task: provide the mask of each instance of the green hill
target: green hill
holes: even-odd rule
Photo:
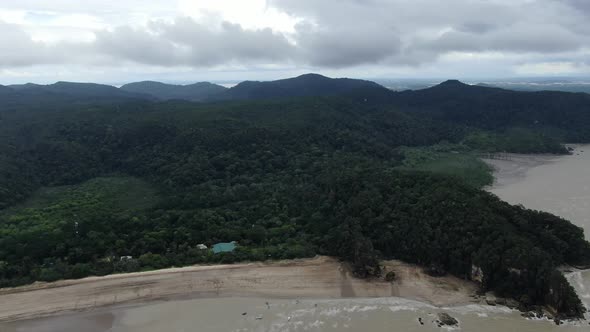
[[[147,81],[124,84],[120,89],[129,92],[150,95],[160,100],[169,100],[178,99],[192,101],[202,101],[210,99],[226,91],[225,87],[207,82],[202,82],[186,85],[178,85],[166,84],[159,82]]]
[[[412,112],[418,112],[425,116],[441,120],[479,128],[486,130],[499,131],[514,128],[525,128],[554,137],[563,142],[590,142],[590,94],[546,91],[532,92],[513,91],[496,88],[466,85],[457,81],[449,81],[434,87],[422,90],[408,91],[393,94],[387,102],[399,108]]]
[[[48,85],[26,84],[24,85],[16,86],[16,90],[24,94],[32,94],[42,92],[46,92],[83,98],[100,97],[116,97],[139,98],[150,98],[146,95],[132,92],[123,91],[113,86],[100,84],[90,83],[60,82]]]
[[[387,89],[374,82],[354,79],[343,78],[335,79],[316,74],[307,74],[293,78],[271,81],[262,82],[254,81],[245,81],[229,89],[223,94],[214,99],[236,100],[257,99],[271,99],[292,97],[313,96],[327,96],[344,94],[355,90],[368,88],[375,89]]]

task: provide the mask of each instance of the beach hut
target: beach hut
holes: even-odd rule
[[[227,243],[218,243],[213,245],[212,249],[215,254],[220,253],[227,252],[231,252],[235,250],[236,246],[236,242],[234,241]]]

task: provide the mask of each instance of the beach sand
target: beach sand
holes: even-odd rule
[[[392,283],[379,279],[363,280],[352,277],[347,266],[330,257],[319,256],[315,258],[263,263],[185,267],[138,273],[123,274],[47,283],[38,283],[27,286],[0,290],[0,322],[38,318],[123,304],[143,304],[160,300],[227,297],[241,297],[307,299],[398,297],[421,301],[438,306],[450,306],[474,302],[474,295],[477,289],[476,284],[450,276],[436,278],[426,275],[420,267],[397,261],[387,261],[383,263],[387,271],[394,271],[398,279]]]

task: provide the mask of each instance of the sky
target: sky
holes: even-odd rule
[[[0,0],[0,84],[32,82],[51,83],[60,80],[117,84],[147,79],[169,82],[264,80],[283,78],[310,72],[316,72],[335,77],[380,78],[493,78],[550,76],[571,77],[590,76],[590,6],[589,0],[148,0]]]

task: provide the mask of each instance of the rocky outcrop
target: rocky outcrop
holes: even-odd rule
[[[496,306],[497,302],[497,299],[495,295],[490,292],[489,292],[485,294],[485,300],[486,304],[493,306]]]
[[[459,324],[458,320],[448,314],[443,312],[438,314],[438,318],[437,322],[439,326],[455,326]]]
[[[520,303],[517,301],[513,299],[506,299],[506,304],[505,304],[508,308],[513,309],[517,309],[519,307]]]

